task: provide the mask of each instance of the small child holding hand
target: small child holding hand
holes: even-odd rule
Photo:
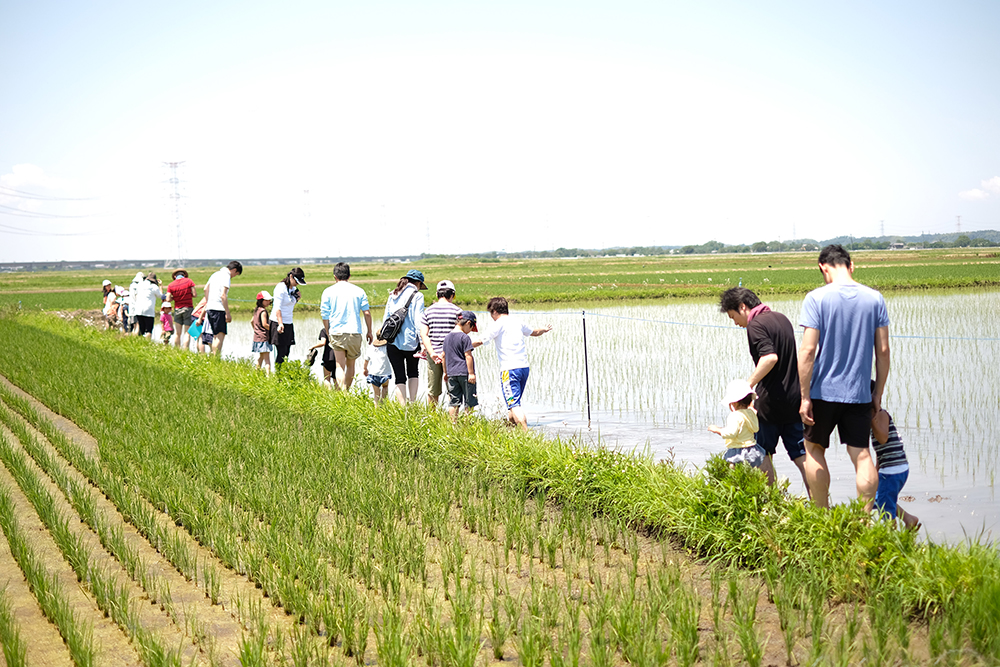
[[[161,335],[161,342],[164,344],[168,344],[174,332],[172,313],[172,304],[168,301],[163,301],[161,305],[161,311],[160,320],[162,328]]]
[[[470,311],[462,311],[458,316],[455,327],[443,340],[443,356],[444,378],[450,398],[448,412],[454,422],[457,418],[458,412],[464,402],[467,413],[471,413],[478,402],[473,351],[474,346],[468,333],[478,331],[476,315]]]
[[[389,384],[392,377],[392,368],[386,350],[387,342],[376,337],[366,351],[363,368],[363,373],[368,384],[372,385],[376,405],[388,396]]]
[[[884,408],[875,413],[873,408],[871,426],[871,443],[876,456],[876,466],[878,474],[878,486],[873,506],[890,519],[898,517],[907,529],[919,530],[920,526],[919,518],[907,512],[898,505],[898,495],[907,480],[909,468],[903,444],[890,414]],[[871,385],[874,392],[874,380]]]
[[[723,457],[729,464],[745,463],[755,468],[761,468],[767,457],[766,451],[755,442],[755,435],[759,428],[758,416],[751,406],[756,394],[746,380],[734,380],[727,386],[722,404],[729,406],[730,413],[725,427],[709,426],[708,430],[723,437],[727,450]]]

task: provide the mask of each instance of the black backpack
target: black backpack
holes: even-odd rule
[[[379,339],[384,340],[388,343],[392,343],[402,329],[405,320],[408,313],[409,306],[419,290],[415,288],[413,292],[407,300],[404,306],[390,314],[384,321],[377,335]]]

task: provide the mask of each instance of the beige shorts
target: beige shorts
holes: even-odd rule
[[[431,357],[427,357],[427,384],[429,395],[439,397],[442,393],[442,386],[444,371],[443,364],[437,364]]]
[[[330,333],[329,346],[334,350],[340,350],[345,352],[345,355],[348,360],[355,360],[361,356],[362,342],[363,339],[361,334],[349,333]]]

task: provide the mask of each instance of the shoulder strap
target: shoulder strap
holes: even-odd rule
[[[414,290],[406,302],[404,309],[408,309],[410,304],[419,291],[419,289],[415,287],[414,286]]]

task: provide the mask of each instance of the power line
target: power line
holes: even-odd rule
[[[82,215],[65,215],[28,211],[21,209],[0,204],[0,209],[0,214],[11,215],[16,215],[24,217],[58,219],[76,219],[94,217],[94,214]]]
[[[0,230],[4,230],[1,233],[34,236],[44,236],[48,237],[55,236],[89,236],[109,233],[107,232],[75,232],[67,233],[45,232],[15,227],[0,223]]]
[[[92,201],[96,198],[74,198],[39,195],[22,191],[5,186],[0,185],[0,193],[6,194],[10,192],[12,196],[17,196],[23,198],[33,199],[47,201]]]

